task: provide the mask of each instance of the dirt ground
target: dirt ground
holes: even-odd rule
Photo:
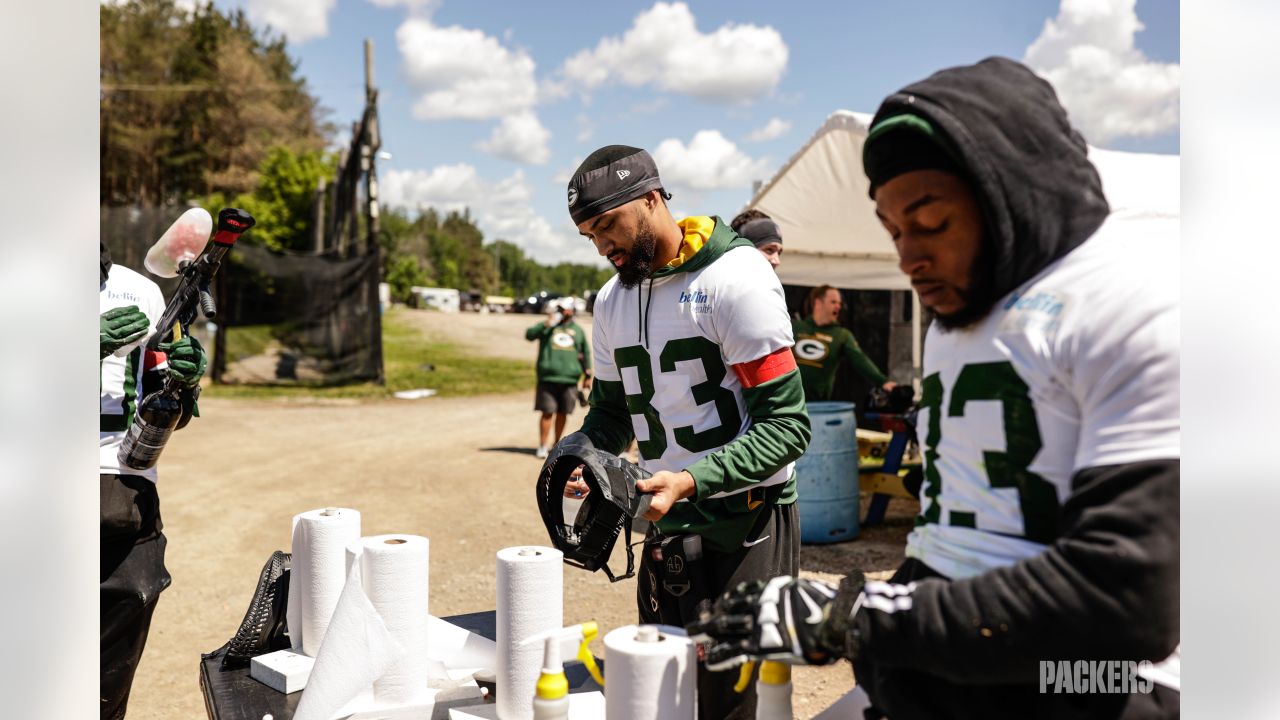
[[[430,612],[441,616],[492,609],[495,605],[495,553],[505,546],[548,543],[531,492],[540,463],[533,456],[537,428],[530,391],[498,396],[376,401],[267,401],[208,398],[201,401],[201,417],[173,439],[160,464],[160,492],[173,586],[161,596],[132,695],[129,717],[134,720],[167,720],[205,717],[198,679],[200,653],[216,649],[234,633],[245,612],[261,566],[275,549],[289,550],[291,516],[324,505],[358,508],[364,535],[396,532],[425,535],[431,539]],[[835,581],[850,568],[862,568],[882,578],[901,561],[904,539],[917,508],[915,502],[894,500],[884,527],[865,529],[854,542],[802,548],[803,573]],[[523,339],[523,329],[538,319],[528,315],[448,315],[417,310],[412,317],[427,332],[474,348],[478,353],[533,360],[536,347]],[[565,567],[565,624],[595,619],[606,630],[635,621],[634,579],[611,585],[601,572],[593,574]],[[794,675],[796,717],[807,719],[831,703],[852,686],[847,662],[824,668],[798,668]],[[581,409],[569,419],[568,431],[581,424]]]

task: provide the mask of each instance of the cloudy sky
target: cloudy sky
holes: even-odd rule
[[[1174,0],[930,0],[805,3],[749,0],[682,2],[572,2],[568,0],[213,0],[220,8],[242,7],[257,25],[270,25],[287,38],[301,71],[340,128],[358,118],[363,101],[362,39],[374,40],[384,148],[392,157],[380,165],[385,201],[405,207],[470,208],[488,237],[512,240],[541,261],[594,261],[590,243],[576,234],[565,208],[565,184],[572,169],[596,147],[616,143],[646,147],[655,157],[677,214],[718,214],[728,219],[748,201],[752,180],[767,180],[837,108],[873,112],[883,96],[938,69],[998,54],[1023,60],[1053,83],[1075,123],[1095,146],[1144,152],[1179,153],[1179,4]]]

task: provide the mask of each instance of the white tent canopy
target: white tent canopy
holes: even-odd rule
[[[832,114],[766,185],[761,186],[747,206],[768,214],[779,226],[783,239],[784,253],[778,276],[784,284],[807,286],[829,285],[847,289],[878,290],[911,290],[907,278],[899,271],[892,241],[875,216],[861,162],[862,148],[873,116],[840,109]],[[1180,157],[1174,156],[1130,153],[1090,148],[1090,158],[1098,169],[1114,219],[1160,219],[1177,224],[1180,212]],[[912,364],[918,391],[921,357],[921,310],[913,292]]]
[[[778,274],[784,284],[815,286],[825,284],[848,289],[908,290],[910,285],[897,267],[897,257],[890,239],[876,218],[861,160],[862,149],[872,116],[840,109],[832,114],[797,153],[755,195],[746,207],[762,210],[778,223],[784,240],[784,257]],[[1179,215],[1180,157],[1131,153],[1090,148],[1090,155],[1101,175],[1106,195],[1114,211],[1135,217],[1165,217],[1176,221]]]

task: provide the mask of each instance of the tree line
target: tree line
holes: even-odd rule
[[[254,29],[241,10],[220,11],[207,2],[188,12],[169,0],[132,0],[124,4],[100,4],[101,139],[100,203],[105,206],[179,206],[196,203],[215,213],[220,207],[239,206],[253,214],[259,224],[242,240],[279,251],[311,252],[314,248],[316,186],[321,180],[332,181],[338,157],[329,149],[334,129],[287,51],[286,38]],[[487,242],[468,212],[408,211],[392,207],[383,211],[379,238],[383,278],[402,301],[413,285],[449,287],[463,291],[521,296],[544,290],[569,294],[600,287],[610,274],[607,269],[566,263],[546,267],[527,257],[519,246],[501,239]]]

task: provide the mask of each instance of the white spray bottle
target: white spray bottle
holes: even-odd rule
[[[570,703],[568,682],[561,659],[561,645],[568,640],[578,644],[577,657],[585,665],[594,679],[603,686],[603,678],[588,646],[591,640],[598,636],[598,625],[594,622],[589,622],[540,634],[524,642],[535,642],[541,640],[544,644],[544,658],[541,676],[536,684],[533,702],[534,720],[568,720]]]
[[[748,688],[757,663],[760,669],[759,677],[755,685],[757,696],[757,705],[756,716],[757,720],[793,720],[791,669],[787,664],[770,660],[763,660],[758,663],[752,660],[744,663],[741,667],[738,680],[734,687],[734,692],[743,693]]]
[[[757,720],[793,720],[791,670],[790,666],[784,663],[764,659],[760,664],[759,678],[756,683],[757,697]]]

